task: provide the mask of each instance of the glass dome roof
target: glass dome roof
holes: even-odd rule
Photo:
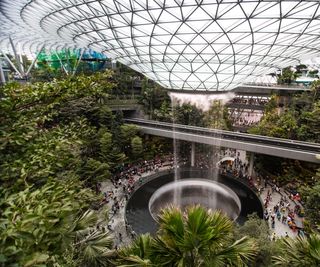
[[[44,41],[49,48],[76,47],[87,47],[105,54],[142,73],[166,87],[172,89],[220,91],[232,89],[240,84],[283,67],[298,64],[301,57],[320,55],[320,40],[319,1],[301,1],[215,0],[61,0],[15,0],[0,0],[1,18],[0,48],[5,51],[8,46],[8,37],[10,34],[15,43],[20,43],[24,50],[36,51]]]

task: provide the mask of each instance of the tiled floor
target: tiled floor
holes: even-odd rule
[[[269,224],[271,231],[271,233],[275,232],[277,238],[278,237],[285,236],[287,232],[289,237],[293,237],[297,236],[297,231],[292,231],[287,224],[284,224],[276,218],[275,221],[275,227],[273,230],[271,227],[271,219],[269,219]],[[271,200],[268,206],[268,210],[271,208],[273,211],[273,207],[279,202],[281,198],[281,194],[287,194],[282,190],[284,189],[280,189],[280,193],[276,192],[271,193]],[[261,194],[261,198],[263,202],[266,198],[268,190],[272,192],[271,186],[269,184],[268,186]],[[290,208],[294,208],[295,204],[293,201],[289,200],[290,202]],[[303,218],[299,218],[296,214],[295,219],[297,221],[302,222]],[[288,214],[287,210],[286,212],[286,216]]]

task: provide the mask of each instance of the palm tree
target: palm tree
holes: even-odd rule
[[[156,237],[143,236],[136,240],[130,248],[127,248],[119,253],[120,260],[124,265],[120,266],[181,266],[185,267],[220,266],[244,266],[248,261],[252,260],[256,252],[255,244],[250,240],[245,237],[233,242],[232,239],[233,222],[220,212],[214,212],[208,211],[200,206],[194,206],[187,209],[185,213],[176,208],[172,207],[163,210],[159,217],[159,230]]]
[[[148,234],[144,234],[146,235],[141,235],[128,247],[121,249],[119,253],[119,258],[115,263],[116,266],[121,267],[133,266],[146,267],[153,266],[150,259],[151,255],[151,249],[153,241],[153,238]]]
[[[312,234],[309,238],[303,237],[298,237],[294,239],[290,238],[283,238],[280,242],[280,256],[273,256],[273,261],[275,265],[279,265],[284,267],[288,266],[293,267],[315,267],[320,266],[320,234]]]
[[[256,249],[254,243],[245,237],[232,243],[232,237],[233,223],[230,219],[220,212],[214,212],[208,211],[200,206],[194,206],[188,208],[185,213],[174,207],[164,210],[159,217],[160,227],[158,235],[155,239],[154,250],[156,261],[162,266],[225,266],[226,264],[238,266],[241,266],[254,257]]]
[[[103,229],[105,228],[96,228],[97,223],[99,223],[98,213],[92,210],[88,210],[74,221],[71,228],[72,232],[69,234],[74,237],[74,243],[71,245],[77,255],[78,263],[81,266],[109,266],[109,259],[115,256],[116,254],[112,249],[112,240],[108,232]]]

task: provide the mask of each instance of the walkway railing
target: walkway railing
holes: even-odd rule
[[[272,137],[227,131],[216,129],[212,129],[187,125],[175,124],[149,120],[137,119],[126,119],[127,122],[140,126],[141,131],[147,134],[182,140],[190,142],[200,143],[229,148],[247,151],[255,153],[265,154],[279,157],[288,158],[310,162],[320,163],[317,157],[320,152],[320,144]]]
[[[262,83],[245,83],[238,87],[244,86],[243,87],[247,86],[262,87],[267,87],[274,88],[272,87],[281,88],[296,89],[300,89],[304,90],[306,89],[310,89],[310,86],[301,85],[295,84],[280,84]]]

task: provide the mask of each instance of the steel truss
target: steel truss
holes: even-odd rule
[[[319,0],[302,1],[298,0],[279,1],[275,0],[264,1],[260,0],[227,1],[199,0],[68,0],[16,0],[2,0],[0,4],[0,20],[3,27],[0,36],[0,47],[4,50],[8,43],[7,39],[10,34],[14,42],[22,43],[23,49],[38,50],[43,42],[47,48],[53,47],[56,49],[75,46],[91,48],[121,62],[142,73],[166,87],[173,89],[217,91],[231,89],[244,82],[254,81],[256,77],[286,66],[298,64],[301,57],[318,55],[320,51],[319,32],[320,27],[319,14]]]

